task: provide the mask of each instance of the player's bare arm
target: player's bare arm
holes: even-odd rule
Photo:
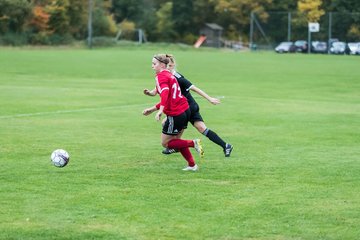
[[[159,111],[156,113],[155,118],[158,122],[159,121],[161,120],[162,113],[163,115],[164,106],[160,105]]]
[[[155,87],[154,89],[150,90],[148,89],[144,89],[143,92],[145,95],[150,96],[156,96],[157,92]]]
[[[191,88],[191,90],[195,92],[204,98],[208,100],[211,104],[216,105],[221,103],[222,102],[218,99],[210,96],[200,89],[193,85]]]
[[[157,109],[154,105],[153,107],[147,108],[143,110],[143,115],[147,116],[156,111]]]

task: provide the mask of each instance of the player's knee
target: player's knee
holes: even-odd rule
[[[196,125],[197,130],[201,133],[202,133],[207,129],[205,125],[203,124],[199,125]]]

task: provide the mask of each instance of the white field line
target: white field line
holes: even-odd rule
[[[106,107],[90,108],[86,108],[70,110],[63,110],[44,112],[40,112],[28,113],[20,114],[8,115],[0,116],[0,119],[9,119],[14,118],[29,117],[47,115],[60,114],[69,113],[86,112],[95,111],[99,111],[113,109],[119,109],[132,107],[151,106],[151,104],[132,104],[134,105],[129,104],[128,105],[110,106]]]

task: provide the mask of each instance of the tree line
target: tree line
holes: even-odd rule
[[[113,38],[121,32],[123,38],[131,38],[133,33],[137,29],[141,29],[145,32],[147,40],[153,42],[180,42],[191,44],[197,39],[200,29],[207,23],[216,23],[223,27],[223,37],[229,40],[236,40],[241,39],[246,42],[249,38],[250,15],[253,11],[261,21],[266,22],[271,12],[292,12],[301,14],[303,21],[317,22],[326,12],[347,13],[360,13],[360,0],[354,0],[171,0],[40,0],[0,0],[0,44],[10,44],[14,45],[27,44],[45,45],[50,44],[66,44],[76,40],[85,40],[88,35],[88,29],[89,9],[92,9],[92,26],[93,36],[105,36]],[[344,37],[360,39],[360,14],[350,14],[347,26],[343,31]]]

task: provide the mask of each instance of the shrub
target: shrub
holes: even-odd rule
[[[0,45],[4,45],[17,46],[26,45],[28,42],[28,37],[27,33],[7,33],[1,36],[0,37]]]
[[[92,40],[92,45],[95,46],[101,47],[110,46],[114,46],[116,43],[115,39],[111,37],[93,37]]]

